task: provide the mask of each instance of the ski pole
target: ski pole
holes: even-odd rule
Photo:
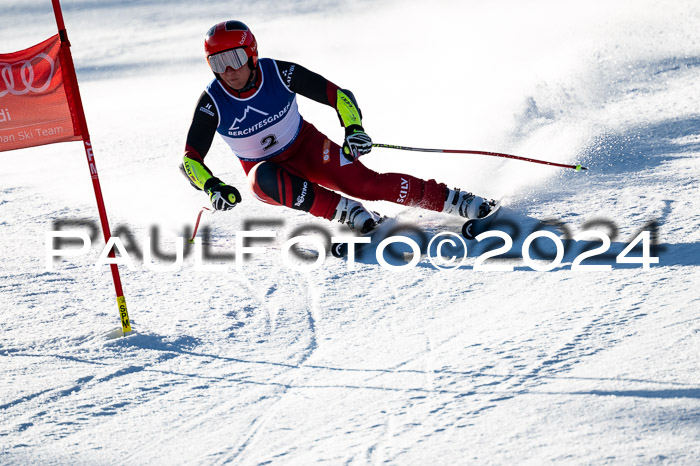
[[[475,154],[499,157],[514,159],[528,162],[573,169],[577,171],[587,170],[587,167],[584,167],[579,164],[575,165],[571,165],[563,164],[541,160],[500,153],[494,152],[467,150],[433,149],[419,148],[395,145],[373,143],[371,147],[377,147],[401,150],[422,152],[445,153]]]
[[[195,223],[193,232],[192,236],[189,240],[189,243],[194,243],[194,239],[195,239],[200,222],[201,217],[204,211],[210,211],[210,209],[206,207],[202,207],[198,215]]]

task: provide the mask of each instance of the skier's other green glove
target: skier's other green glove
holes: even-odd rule
[[[371,139],[365,132],[362,126],[362,115],[354,96],[349,90],[341,89],[337,89],[337,95],[336,108],[341,125],[345,128],[345,137],[342,149],[343,156],[349,161],[353,161],[361,155],[364,155],[370,152],[372,148],[372,143]]]
[[[350,161],[357,159],[360,155],[364,155],[370,152],[372,148],[372,140],[364,131],[363,127],[360,125],[352,125],[345,128],[345,138],[342,149],[343,154],[346,159]]]
[[[241,196],[239,192],[235,187],[227,185],[219,179],[213,176],[212,178],[208,179],[204,185],[204,191],[208,193],[212,205],[215,210],[229,210],[236,206],[241,200]]]

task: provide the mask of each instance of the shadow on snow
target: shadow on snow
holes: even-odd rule
[[[700,247],[700,243],[681,243],[671,244],[661,241],[659,229],[671,211],[672,201],[667,201],[659,219],[650,219],[628,238],[621,237],[617,227],[613,221],[606,219],[592,219],[580,226],[579,232],[595,230],[604,233],[611,241],[610,247],[604,250],[602,240],[573,240],[577,233],[567,223],[554,219],[540,220],[515,213],[507,208],[489,227],[490,232],[499,231],[507,234],[513,241],[511,248],[484,262],[487,265],[507,261],[517,270],[533,270],[524,263],[523,247],[528,236],[536,232],[549,232],[559,238],[564,252],[561,262],[554,270],[568,268],[581,254],[590,253],[591,257],[583,259],[580,265],[608,265],[613,269],[642,268],[640,263],[618,263],[617,258],[642,232],[649,231],[649,257],[659,257],[659,262],[650,267],[669,266],[700,266],[700,257],[695,253]],[[441,256],[447,258],[454,257],[457,264],[465,255],[465,243],[467,257],[474,259],[496,251],[505,246],[504,240],[496,237],[485,238],[481,241],[460,241],[459,227],[422,229],[410,224],[400,224],[375,236],[370,244],[358,251],[356,259],[357,263],[378,264],[377,247],[384,238],[394,236],[409,238],[419,245],[423,259],[416,267],[434,268],[426,256],[437,259],[439,239],[430,244],[431,239],[440,234],[452,233],[451,237],[444,237],[452,242],[442,245]],[[558,253],[556,245],[552,239],[544,237],[533,240],[528,248],[530,257],[535,261],[552,262]],[[396,242],[384,250],[383,258],[391,265],[400,266],[409,263],[412,258],[412,250],[407,244]],[[643,253],[643,242],[639,241],[625,256],[629,258],[641,258]],[[460,269],[473,269],[473,264],[459,266]]]

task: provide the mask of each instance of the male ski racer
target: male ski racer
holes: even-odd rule
[[[424,180],[405,174],[373,172],[356,159],[370,152],[373,143],[362,127],[360,110],[352,93],[297,64],[266,58],[258,58],[257,42],[249,28],[241,22],[232,20],[216,24],[207,32],[204,46],[208,63],[215,76],[199,99],[188,134],[183,162],[180,167],[195,187],[207,193],[215,210],[229,210],[241,201],[239,190],[214,176],[203,162],[217,131],[239,159],[248,177],[250,190],[263,202],[308,212],[313,215],[346,224],[353,231],[364,234],[374,229],[380,219],[378,214],[364,208],[361,203],[340,194],[371,201],[382,200],[472,218],[484,217],[492,207],[486,200],[469,192],[450,189],[434,180]],[[296,98],[297,93],[335,109],[346,134],[342,149],[299,115]]]

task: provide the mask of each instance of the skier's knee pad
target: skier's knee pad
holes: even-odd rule
[[[254,195],[264,202],[275,205],[283,205],[297,210],[310,211],[315,196],[313,183],[289,172],[273,162],[265,161],[256,165],[248,174],[249,186]]]

